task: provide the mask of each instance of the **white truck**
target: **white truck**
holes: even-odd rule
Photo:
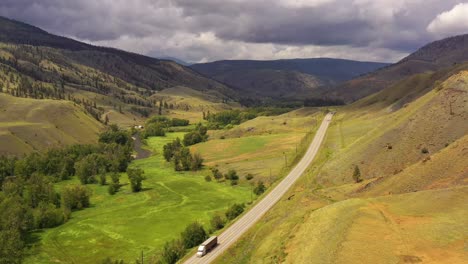
[[[213,248],[218,244],[217,240],[217,236],[212,236],[201,244],[198,248],[197,255],[197,257],[202,257],[205,255]]]

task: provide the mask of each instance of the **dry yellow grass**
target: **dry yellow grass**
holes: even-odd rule
[[[79,143],[93,143],[97,141],[98,134],[104,126],[90,116],[85,114],[81,108],[68,101],[50,100],[38,100],[26,98],[19,98],[4,94],[0,94],[0,155],[19,155],[37,150],[44,150],[50,148]]]
[[[233,128],[228,130],[210,131],[210,141],[192,146],[193,152],[200,152],[205,160],[206,165],[212,167],[218,167],[221,171],[226,172],[230,169],[234,169],[241,175],[241,181],[245,180],[243,176],[249,173],[254,175],[256,178],[260,178],[268,183],[272,183],[281,176],[285,169],[286,165],[289,166],[296,158],[310,137],[317,127],[318,121],[324,114],[316,109],[309,108],[294,111],[279,116],[263,117],[258,117]],[[222,135],[226,139],[219,139]]]

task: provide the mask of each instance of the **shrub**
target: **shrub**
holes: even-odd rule
[[[227,219],[232,220],[236,218],[238,216],[243,213],[244,209],[244,204],[234,204],[227,210],[225,214],[227,218]]]
[[[53,204],[48,203],[44,202],[40,202],[34,213],[34,217],[35,227],[39,229],[40,228],[50,228],[58,226],[64,223],[65,222],[65,218],[63,212],[60,208],[58,208]]]
[[[362,181],[360,170],[358,166],[356,165],[355,165],[353,174],[353,178],[356,183],[358,183]]]
[[[429,152],[429,150],[425,147],[421,149],[421,153],[424,154],[428,154]]]
[[[165,136],[165,131],[163,125],[159,123],[151,123],[147,125],[143,133],[143,137],[146,138],[154,136]]]
[[[171,264],[175,264],[185,253],[185,248],[183,243],[179,238],[178,240],[174,240],[165,243],[161,256],[163,263]]]
[[[181,233],[181,237],[183,244],[187,249],[196,246],[200,244],[207,238],[207,234],[203,227],[200,223],[196,222],[194,222],[186,227],[186,229]]]
[[[238,185],[238,181],[236,180],[231,180],[230,185],[231,183],[231,187],[232,186]]]
[[[120,185],[120,175],[117,173],[112,173],[111,176],[112,183],[109,185],[108,189],[108,193],[111,195],[113,195],[118,192],[121,186]]]
[[[263,182],[261,181],[260,180],[257,184],[257,185],[253,190],[253,191],[256,195],[260,195],[264,193],[266,189],[266,188]]]
[[[102,185],[106,185],[106,175],[105,170],[103,173],[102,171],[100,175],[99,176],[99,184]]]
[[[79,185],[69,185],[62,189],[62,192],[61,197],[62,201],[61,203],[63,208],[70,210],[79,210],[90,206],[90,194],[88,190],[85,186]]]
[[[203,163],[203,159],[200,153],[195,153],[192,155],[191,162],[191,170],[194,171],[198,170],[202,167]]]
[[[218,181],[223,177],[222,173],[216,168],[211,168],[212,174],[214,178]]]
[[[205,175],[205,181],[209,182],[213,181],[212,180],[211,176],[207,175],[206,177]]]
[[[127,174],[130,182],[131,188],[133,192],[138,192],[142,190],[142,181],[146,178],[143,176],[144,172],[143,170],[139,168],[136,169],[130,168],[127,169]]]
[[[226,179],[229,180],[238,180],[239,178],[236,171],[234,169],[230,169],[226,175],[225,176]]]
[[[208,139],[207,132],[207,127],[204,126],[200,124],[198,124],[194,131],[188,133],[184,135],[184,137],[183,142],[185,146],[188,146],[196,144],[202,142],[206,141]]]
[[[223,220],[223,217],[219,215],[214,215],[210,221],[210,223],[212,227],[214,230],[218,230],[224,227],[226,222],[224,218]]]
[[[253,175],[249,173],[249,175],[248,173],[245,177],[245,179],[249,181],[250,180],[254,178],[254,176]]]
[[[189,120],[176,118],[173,118],[171,121],[171,126],[188,126],[189,124]]]

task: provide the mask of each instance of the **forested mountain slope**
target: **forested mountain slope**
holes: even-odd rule
[[[314,58],[312,59],[290,59],[267,61],[243,60],[227,60],[196,64],[190,66],[190,67],[206,76],[227,84],[240,91],[247,91],[264,97],[266,96],[278,99],[299,99],[319,97],[322,91],[327,87],[350,79],[388,65],[387,63],[365,62],[338,59],[324,58]]]
[[[17,126],[18,114],[11,105],[22,104],[26,113],[31,113],[29,121],[45,128],[51,124],[46,117],[53,111],[56,120],[73,120],[74,116],[67,113],[74,112],[81,118],[86,115],[99,122],[81,122],[82,129],[88,129],[94,134],[103,124],[114,123],[125,127],[141,124],[147,116],[158,113],[173,116],[179,116],[183,113],[189,113],[190,119],[201,119],[201,108],[213,111],[239,107],[237,92],[220,83],[202,76],[190,69],[171,61],[152,58],[111,48],[97,47],[66,38],[50,34],[38,28],[16,21],[0,17],[0,92],[11,96],[1,96],[7,104],[3,105],[2,119],[0,125],[3,135],[11,135],[15,132],[15,140],[9,144],[9,154],[16,154],[76,142],[90,142],[96,137],[86,133],[69,134],[74,130],[61,130],[62,136],[51,136],[44,132],[30,138],[26,128],[31,126]],[[181,102],[173,99],[166,89],[184,89],[187,100]],[[47,110],[38,114],[36,105],[43,105]],[[62,111],[53,107],[58,105],[69,110]],[[192,94],[197,94],[200,99],[190,100]],[[76,119],[72,124],[81,124]],[[70,140],[59,140],[63,136]]]

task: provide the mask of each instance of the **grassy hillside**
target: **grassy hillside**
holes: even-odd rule
[[[240,182],[246,182],[244,176],[250,173],[254,176],[256,180],[261,180],[269,185],[274,183],[278,178],[283,176],[284,174],[302,153],[304,149],[309,143],[323,116],[323,112],[316,108],[303,108],[278,116],[258,117],[252,120],[245,122],[240,125],[228,130],[214,131],[210,132],[210,140],[192,147],[193,150],[201,153],[205,159],[205,164],[212,167],[217,166],[221,171],[226,172],[230,169],[235,169],[241,176]]]
[[[115,49],[93,46],[70,39],[53,35],[30,25],[0,17],[0,92],[3,98],[8,98],[8,112],[2,113],[2,124],[1,137],[10,139],[8,145],[2,144],[0,154],[20,154],[63,144],[95,142],[97,129],[104,127],[98,121],[103,124],[115,124],[126,127],[142,124],[148,116],[159,113],[173,117],[188,118],[194,123],[202,119],[202,109],[209,109],[211,113],[241,106],[233,101],[239,96],[236,92],[224,85],[200,75],[188,68],[170,61],[156,59]],[[31,105],[31,110],[26,105],[17,113],[10,114],[14,104],[27,104]],[[96,121],[84,119],[84,116],[92,116]],[[65,109],[72,105],[78,105],[72,110]],[[74,117],[69,116],[71,112],[75,113]],[[26,117],[29,112],[34,113]],[[39,127],[44,129],[36,131]]]
[[[0,155],[19,155],[35,151],[39,151],[60,146],[81,143],[96,143],[98,134],[105,127],[89,115],[85,114],[82,108],[73,104],[72,102],[60,100],[38,100],[27,98],[19,98],[4,94],[0,94],[0,143]]]
[[[468,98],[468,71],[461,71],[445,80],[440,80],[439,85],[416,100],[407,103],[401,107],[394,107],[400,102],[384,105],[380,101],[363,108],[358,105],[363,105],[379,96],[372,96],[343,109],[344,111],[336,116],[335,125],[339,138],[339,146],[335,158],[326,165],[318,177],[319,182],[323,184],[335,184],[348,183],[352,181],[352,172],[354,165],[359,165],[364,179],[389,176],[399,173],[409,165],[428,158],[446,147],[466,134],[468,130],[467,116],[468,112],[468,106],[466,102]],[[413,86],[407,86],[411,94]]]
[[[353,104],[339,109],[330,127],[320,153],[313,164],[293,188],[232,248],[218,259],[215,263],[309,263],[311,259],[316,263],[464,263],[468,256],[464,247],[467,231],[468,208],[466,204],[468,177],[466,144],[468,129],[468,90],[466,65],[456,65],[451,68],[436,72],[413,76]],[[358,183],[353,182],[353,170],[355,165],[359,166],[363,181]]]
[[[228,60],[197,64],[191,65],[190,67],[206,76],[227,84],[235,88],[240,91],[247,91],[265,97],[265,96],[277,99],[304,99],[304,97],[318,97],[323,91],[318,88],[326,85],[339,83],[388,65],[384,63],[362,62],[338,59],[320,58],[312,59],[297,59],[266,61],[240,60],[227,61]]]
[[[326,92],[324,95],[341,98],[348,102],[354,101],[382,90],[402,80],[415,74],[441,70],[452,66],[459,63],[465,63],[468,59],[468,35],[462,35],[444,39],[430,43],[420,49],[397,63],[343,83]]]

